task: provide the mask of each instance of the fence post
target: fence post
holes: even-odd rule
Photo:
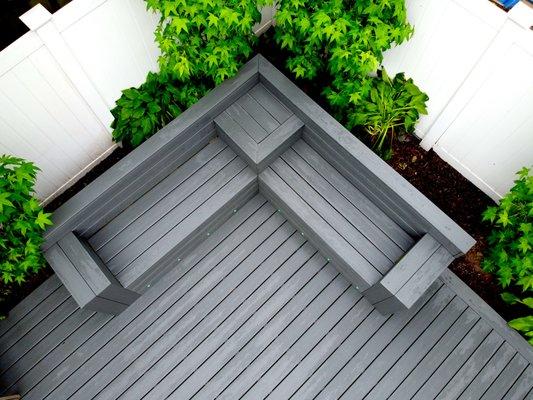
[[[109,132],[113,131],[110,126],[113,117],[101,95],[100,95],[83,69],[71,51],[55,25],[53,21],[53,15],[40,4],[38,4],[22,15],[20,19],[29,29],[37,34],[72,84],[82,97],[98,119]]]

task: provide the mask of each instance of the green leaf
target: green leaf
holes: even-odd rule
[[[188,20],[184,18],[180,18],[176,17],[174,19],[173,17],[171,24],[174,28],[175,29],[177,34],[180,34],[182,31],[189,32],[188,26]]]
[[[41,229],[45,229],[47,225],[52,225],[52,221],[48,218],[51,216],[51,213],[44,213],[43,211],[39,211],[37,218],[36,217],[35,222]]]
[[[515,304],[518,302],[520,302],[520,300],[517,296],[513,294],[508,292],[505,292],[501,294],[501,298],[508,304]]]
[[[10,193],[0,193],[0,212],[3,212],[3,207],[6,206],[10,207],[14,207],[13,203],[9,200],[8,200],[11,195]]]
[[[508,322],[508,325],[513,328],[519,331],[524,332],[528,332],[533,331],[533,314],[532,316],[528,316],[515,319],[512,320]]]

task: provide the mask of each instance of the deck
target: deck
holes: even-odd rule
[[[56,227],[47,233],[46,256],[58,272],[14,309],[7,320],[0,323],[0,386],[2,393],[20,393],[24,399],[144,399],[420,399],[533,399],[533,349],[445,266],[471,245],[470,237],[404,181],[389,172],[388,167],[353,139],[316,134],[322,123],[335,130],[333,122],[317,112],[304,113],[290,92],[294,88],[277,73],[268,78],[257,77],[257,57],[245,69],[255,64],[255,75],[243,73],[221,88],[229,102],[220,102],[216,91],[186,113],[66,204],[55,216]]]
[[[174,264],[172,270],[123,313],[115,317],[79,309],[55,275],[14,310],[7,323],[2,325],[0,341],[1,383],[7,392],[20,392],[24,399],[235,399],[240,398],[299,399],[324,398],[369,399],[531,399],[533,377],[532,352],[514,345],[515,337],[491,310],[474,307],[480,300],[450,272],[432,286],[420,305],[413,309],[387,317],[376,311],[262,195],[256,195],[186,258]]]

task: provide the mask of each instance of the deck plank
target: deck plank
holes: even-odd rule
[[[466,309],[446,332],[440,337],[436,338],[430,343],[431,347],[420,352],[415,351],[416,346],[404,354],[367,396],[367,400],[380,400],[388,397],[403,399],[407,399],[414,394],[420,385],[427,380],[435,366],[440,364],[460,341],[473,327],[479,319],[478,315],[469,309]]]
[[[272,214],[262,196],[256,196],[220,229],[205,242],[193,253],[179,263],[180,267],[175,269],[155,287],[143,295],[142,300],[133,305],[124,313],[112,320],[105,330],[100,331],[82,344],[78,349],[67,357],[61,365],[50,371],[40,383],[24,395],[31,399],[41,399],[46,397],[50,392],[78,370],[83,369],[85,363],[104,346],[114,338],[115,345],[121,344],[123,349],[127,347],[129,329],[135,326],[139,329],[146,329],[155,320],[169,309],[174,303],[173,298],[183,296],[199,281],[205,282],[205,278],[213,267],[212,263],[220,262],[249,235],[256,230],[259,223]],[[147,308],[150,312],[144,313]],[[112,332],[112,337],[107,333]]]
[[[205,399],[268,398],[273,399],[362,398],[366,400],[419,398],[427,400],[441,395],[445,398],[525,398],[530,388],[531,366],[450,287],[439,279],[416,307],[388,317],[380,315],[316,250],[273,206],[257,194],[183,260],[122,314],[113,318],[81,310],[68,310],[67,304],[74,301],[68,295],[61,305],[50,308],[54,290],[44,299],[48,314],[33,321],[27,320],[29,313],[17,323],[23,334],[0,360],[0,365],[10,365],[0,378],[6,389],[24,394],[25,399],[111,399],[131,400],[145,398]]]
[[[222,161],[227,158],[221,152],[231,153],[223,141],[219,140],[215,140],[166,177],[122,212],[111,221],[104,226],[89,239],[89,242],[94,249],[98,251],[107,243],[123,230],[143,215],[149,210],[157,204],[162,207],[161,201],[169,196],[181,185],[195,174],[208,170],[207,166],[214,157],[221,157]],[[200,181],[202,181],[202,175],[199,175]]]
[[[180,368],[174,369],[161,383],[149,393],[148,398],[187,398],[202,386],[207,380],[213,376],[228,362],[240,352],[244,345],[260,332],[267,335],[270,331],[275,332],[283,329],[284,323],[299,315],[318,295],[324,289],[336,278],[336,272],[331,268],[323,268],[306,283],[303,288],[298,288],[298,296],[294,296],[294,286],[289,286],[288,290],[294,297],[277,296],[267,303],[257,312],[222,346],[218,347],[214,353],[208,350],[208,346],[199,348],[187,358],[187,362]],[[324,265],[325,261],[321,257],[315,258],[311,261],[315,264]],[[265,325],[271,329],[262,329]],[[212,340],[217,340],[214,336]]]
[[[426,303],[419,312],[411,309],[412,314],[408,317],[400,313],[396,314],[375,333],[372,337],[361,349],[324,388],[316,399],[323,399],[340,398],[352,387],[357,387],[353,384],[366,371],[379,356],[383,352],[386,359],[389,355],[394,356],[394,346],[390,343],[394,343],[396,338],[401,338],[403,332],[423,331],[430,324],[434,317],[440,313],[450,302],[454,295],[445,287],[441,287],[432,299],[432,301]],[[388,353],[387,349],[391,349],[392,353]]]
[[[337,196],[334,197],[336,201],[343,201],[342,211],[346,209],[355,215],[359,214],[365,216],[368,221],[380,230],[393,242],[405,252],[414,244],[414,240],[399,226],[375,205],[327,161],[303,140],[300,140],[292,146],[292,150],[300,159],[305,161],[305,164],[301,164],[303,170],[307,169],[307,175],[318,175],[315,180],[322,183],[331,192],[330,197],[337,193],[345,200],[337,200]]]
[[[503,399],[510,390],[514,384],[518,381],[528,365],[527,361],[518,353],[516,353],[512,360],[508,364],[503,371],[501,371],[497,378],[492,381],[489,388],[486,390],[480,398],[482,400],[498,399]]]
[[[325,179],[308,165],[293,149],[289,149],[282,155],[282,159],[303,179],[316,191],[317,195],[321,197],[333,208],[344,217],[344,219],[362,234],[366,239],[372,243],[392,262],[396,262],[405,253],[396,243],[377,227],[372,220],[362,213],[351,203],[344,197]]]
[[[144,395],[168,372],[175,366],[179,365],[196,348],[210,341],[210,336],[218,332],[217,337],[219,343],[230,336],[245,321],[266,301],[278,291],[316,252],[304,239],[294,233],[280,246],[255,270],[246,278],[246,282],[236,291],[230,293],[208,317],[202,320],[181,337],[170,336],[172,343],[165,351],[152,358],[147,372],[143,372],[131,387],[119,385],[125,388],[123,393],[119,397],[111,390],[106,390],[100,397],[129,399]],[[138,374],[140,366],[132,365],[130,376]],[[116,385],[123,377],[119,376],[112,384]]]
[[[265,129],[268,134],[272,132],[280,126],[280,122],[277,121],[264,107],[259,104],[260,103],[248,93],[246,93],[236,102],[264,129]]]
[[[228,308],[235,306],[225,299],[228,294],[238,293],[243,283],[249,274],[253,273],[270,254],[271,248],[275,248],[288,238],[294,231],[292,227],[283,224],[284,220],[275,215],[263,225],[266,236],[260,236],[262,245],[248,255],[243,261],[237,264],[221,282],[189,309],[177,318],[170,321],[158,321],[152,325],[149,331],[138,337],[128,345],[128,351],[119,354],[98,373],[92,377],[72,399],[81,398],[88,395],[94,396],[97,392],[95,383],[107,385],[129,366],[137,360],[139,361],[123,375],[124,379],[133,381],[141,375],[169,349],[192,329],[200,321],[216,309],[220,312],[219,318]],[[107,393],[100,398],[116,398],[116,394],[112,395]],[[120,380],[114,384],[118,390],[121,386]],[[247,289],[250,279],[243,284]],[[257,245],[251,241],[250,246]],[[126,384],[123,388],[127,388]]]
[[[257,143],[260,143],[263,139],[267,137],[269,133],[237,102],[227,107],[226,112],[237,124],[241,126],[248,136]]]
[[[195,270],[185,276],[176,287],[177,295],[173,292],[171,297],[166,296],[161,299],[170,303],[168,308],[161,313],[142,313],[143,321],[137,321],[127,330],[123,330],[122,334],[114,337],[107,343],[85,364],[83,369],[77,371],[51,393],[50,397],[70,398],[98,372],[117,356],[127,357],[130,351],[135,352],[133,343],[140,345],[156,338],[192,309],[203,297],[220,284],[238,264],[249,256],[249,249],[260,244],[276,229],[276,225],[260,225],[262,226],[246,238],[231,252],[217,255],[222,258],[221,263],[202,263],[202,267],[209,272],[205,275],[199,275]],[[264,210],[263,217],[267,219],[272,216],[273,210],[268,208]],[[128,351],[122,352],[127,347]],[[83,391],[77,394],[83,395]]]
[[[274,96],[263,84],[259,83],[253,87],[249,90],[249,94],[265,109],[281,124],[287,120],[293,113]]]
[[[200,196],[204,198],[215,192],[229,179],[242,170],[244,166],[243,162],[235,158],[235,154],[228,148],[192,176],[174,189],[171,193],[162,198],[152,207],[132,221],[125,228],[121,230],[96,252],[108,266],[111,271],[115,271],[114,266],[117,261],[111,261],[143,235],[156,230],[160,223],[164,224],[167,219],[173,219],[172,215],[177,214],[184,218],[189,210],[197,204],[196,199]],[[152,244],[155,239],[146,238],[147,242],[144,246]],[[186,211],[182,214],[178,214],[182,208]]]
[[[373,309],[368,302],[360,299],[347,315],[343,317],[333,329],[327,333],[319,343],[305,354],[305,350],[300,346],[290,350],[281,360],[284,364],[286,370],[285,375],[280,377],[279,382],[266,398],[273,400],[283,398],[290,398],[298,388],[306,382],[309,378],[327,359],[335,350],[339,348],[349,336],[366,319]],[[225,391],[229,393],[225,398],[234,398],[234,392]]]
[[[458,383],[458,389],[462,390],[461,384],[466,386],[481,367],[480,363],[485,361],[498,349],[502,342],[500,337],[493,331],[480,328],[474,330],[461,342],[441,365],[437,369],[433,371],[432,375],[412,398],[419,400],[430,398],[434,399],[446,388],[446,390],[454,390],[447,384],[453,380]],[[470,362],[473,356],[473,362]]]
[[[342,294],[335,298],[325,311],[318,315],[315,309],[305,310],[313,316],[305,323],[301,322],[302,318],[295,320],[277,337],[268,346],[251,364],[246,367],[246,373],[240,384],[246,389],[242,399],[251,399],[264,398],[275,388],[282,378],[291,368],[298,358],[298,354],[305,354],[309,351],[342,320],[350,313],[361,299],[361,295],[353,287],[349,287],[343,292],[336,290]]]
[[[347,244],[369,262],[373,265],[372,266],[383,274],[387,272],[393,265],[392,261],[383,254],[378,243],[374,243],[366,238],[363,233],[358,230],[340,213],[336,210],[309,185],[285,162],[281,159],[277,159],[270,167],[288,186],[292,188],[309,207],[319,215],[333,229],[346,240]]]

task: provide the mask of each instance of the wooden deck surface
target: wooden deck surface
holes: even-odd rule
[[[65,235],[80,236],[113,279],[142,296],[116,317],[80,308],[56,275],[50,278],[12,311],[8,319],[0,322],[0,393],[18,393],[31,400],[240,399],[325,399],[374,400],[533,399],[533,349],[450,271],[443,271],[453,257],[470,249],[472,238],[360,143],[260,56],[249,62],[235,79],[225,82],[72,199],[56,213],[56,225],[47,235],[47,250],[62,245]],[[393,295],[413,307],[386,316],[373,306],[367,289],[379,283]],[[403,272],[402,259],[413,269],[410,276],[393,277]],[[387,277],[402,287],[387,285]]]
[[[482,399],[524,399],[532,396],[533,367],[527,355],[522,355],[494,327],[492,321],[470,306],[454,288],[440,280],[414,309],[386,317],[377,312],[316,250],[286,219],[261,196],[257,195],[237,212],[190,255],[174,265],[170,272],[123,313],[115,317],[80,310],[54,275],[15,309],[0,328],[0,382],[7,393],[20,392],[24,399],[239,399],[312,399]]]

